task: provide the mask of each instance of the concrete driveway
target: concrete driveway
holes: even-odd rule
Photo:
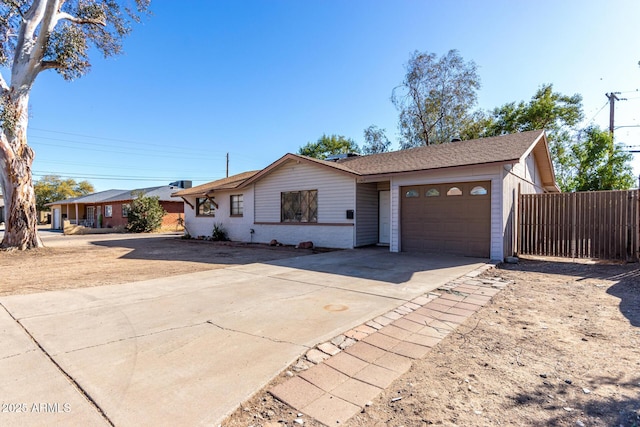
[[[481,259],[393,254],[382,248],[371,248],[312,255],[119,285],[12,296],[0,298],[0,369],[3,373],[0,383],[0,425],[105,425],[128,426],[151,425],[215,425],[311,347],[409,301],[481,266],[486,261]]]

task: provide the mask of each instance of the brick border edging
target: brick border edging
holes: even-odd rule
[[[430,292],[409,301],[388,312],[312,348],[285,372],[291,378],[267,391],[275,398],[327,425],[343,423],[354,415],[412,366],[412,361],[423,357],[446,336],[487,303],[511,281],[478,279],[479,275],[495,267],[495,263],[488,263],[437,288],[435,292]]]

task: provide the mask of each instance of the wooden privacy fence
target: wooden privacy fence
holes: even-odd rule
[[[639,204],[638,190],[604,191],[569,193],[521,194],[519,198],[518,221],[518,246],[519,254],[561,257],[606,259],[632,261],[638,261]]]

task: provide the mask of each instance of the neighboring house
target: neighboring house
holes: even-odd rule
[[[245,173],[174,193],[185,201],[185,221],[188,232],[194,236],[211,235],[214,223],[223,224],[232,240],[260,242],[275,240],[287,244],[309,241],[320,247],[349,248],[375,244],[388,245],[392,251],[447,253],[500,260],[514,253],[516,234],[516,203],[518,193],[560,192],[555,178],[544,131],[531,131],[516,134],[458,142],[364,156],[347,157],[331,162],[288,153],[261,171]]]
[[[171,197],[172,193],[182,188],[177,184],[184,183],[190,187],[189,181],[180,181],[171,185],[133,190],[108,190],[87,195],[54,202],[47,204],[51,209],[52,215],[52,229],[62,229],[66,220],[72,224],[95,228],[110,228],[127,225],[128,221],[127,217],[131,202],[141,194],[148,197],[158,196],[161,207],[168,213],[163,217],[162,227],[177,226],[184,216],[184,204]]]

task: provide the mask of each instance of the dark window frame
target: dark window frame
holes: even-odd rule
[[[212,201],[211,198],[196,198],[196,206],[195,211],[197,217],[215,217],[215,213],[216,207],[215,202]]]
[[[235,217],[243,217],[243,194],[235,194],[230,196],[230,216]]]
[[[281,193],[281,223],[318,223],[318,191],[317,190],[308,190],[284,192]]]

